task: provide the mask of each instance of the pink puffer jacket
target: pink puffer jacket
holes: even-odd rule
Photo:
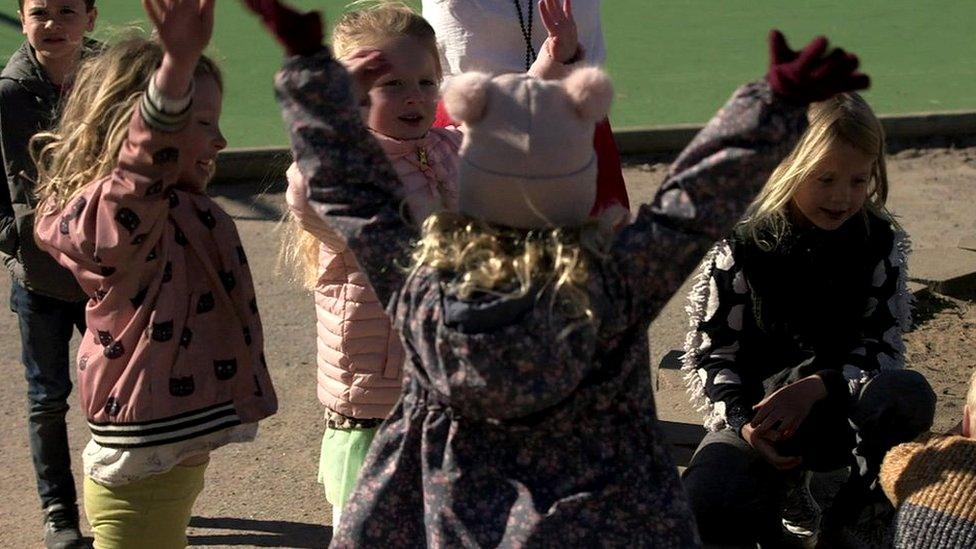
[[[385,418],[400,396],[403,353],[399,339],[393,331],[388,317],[351,251],[342,239],[314,211],[308,201],[308,186],[304,180],[290,172],[286,197],[290,210],[304,229],[320,239],[319,277],[315,290],[317,321],[317,392],[319,400],[328,408],[345,416],[358,419]],[[457,154],[462,134],[455,128],[431,129],[425,138],[404,142],[374,133],[403,182],[403,197],[412,218],[419,223],[430,214],[443,209],[457,210]]]

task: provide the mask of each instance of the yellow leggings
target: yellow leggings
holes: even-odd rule
[[[96,549],[135,548],[184,548],[187,544],[186,532],[194,502],[203,489],[206,463],[195,466],[176,466],[171,471],[122,486],[112,488],[103,486],[86,477],[84,483],[84,498],[86,515],[93,531]]]

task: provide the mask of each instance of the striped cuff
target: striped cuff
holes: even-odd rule
[[[194,82],[191,80],[189,89],[184,97],[174,100],[163,95],[156,86],[155,75],[150,79],[149,86],[141,101],[140,109],[143,120],[152,128],[166,132],[176,132],[184,127],[189,118],[194,90]]]
[[[237,425],[242,423],[232,402],[227,402],[213,406],[151,421],[128,423],[100,423],[89,420],[89,425],[93,441],[101,446],[111,448],[136,448],[169,444],[201,436]]]

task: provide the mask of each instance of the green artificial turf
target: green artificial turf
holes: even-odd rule
[[[873,77],[873,89],[865,96],[880,114],[976,109],[976,41],[972,29],[976,27],[976,3],[971,0],[931,0],[924,2],[905,0],[603,0],[604,30],[609,54],[608,69],[614,78],[618,97],[611,117],[615,127],[705,122],[738,84],[761,77],[766,67],[766,33],[771,26],[781,28],[796,48],[820,32],[861,56],[863,68]],[[220,0],[212,52],[225,70],[226,88],[222,126],[232,147],[279,145],[286,143],[279,114],[271,93],[271,77],[281,61],[280,48],[268,37],[257,21],[234,0]],[[147,26],[138,0],[98,0],[100,15],[96,37],[105,38],[131,21]],[[0,59],[5,60],[23,39],[18,25],[0,23]],[[338,14],[346,0],[303,0],[294,3],[305,8],[324,8],[327,14]],[[0,14],[16,18],[16,0],[4,0]]]

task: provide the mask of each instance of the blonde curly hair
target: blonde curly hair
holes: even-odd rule
[[[38,185],[35,192],[40,207],[56,212],[61,210],[90,183],[109,175],[116,165],[121,148],[128,134],[129,122],[147,88],[149,80],[162,60],[163,52],[158,42],[137,31],[128,31],[126,35],[83,63],[79,69],[59,121],[51,131],[39,133],[31,139],[30,148],[38,171]],[[220,70],[212,60],[204,56],[197,65],[196,75],[210,75],[223,87]]]
[[[465,300],[480,293],[518,297],[550,287],[561,303],[569,306],[569,315],[591,323],[595,318],[586,286],[591,265],[605,257],[612,238],[612,228],[595,219],[581,226],[528,230],[499,227],[458,213],[440,212],[428,218],[423,225],[421,238],[414,248],[412,274],[424,266],[452,274],[452,290]]]

